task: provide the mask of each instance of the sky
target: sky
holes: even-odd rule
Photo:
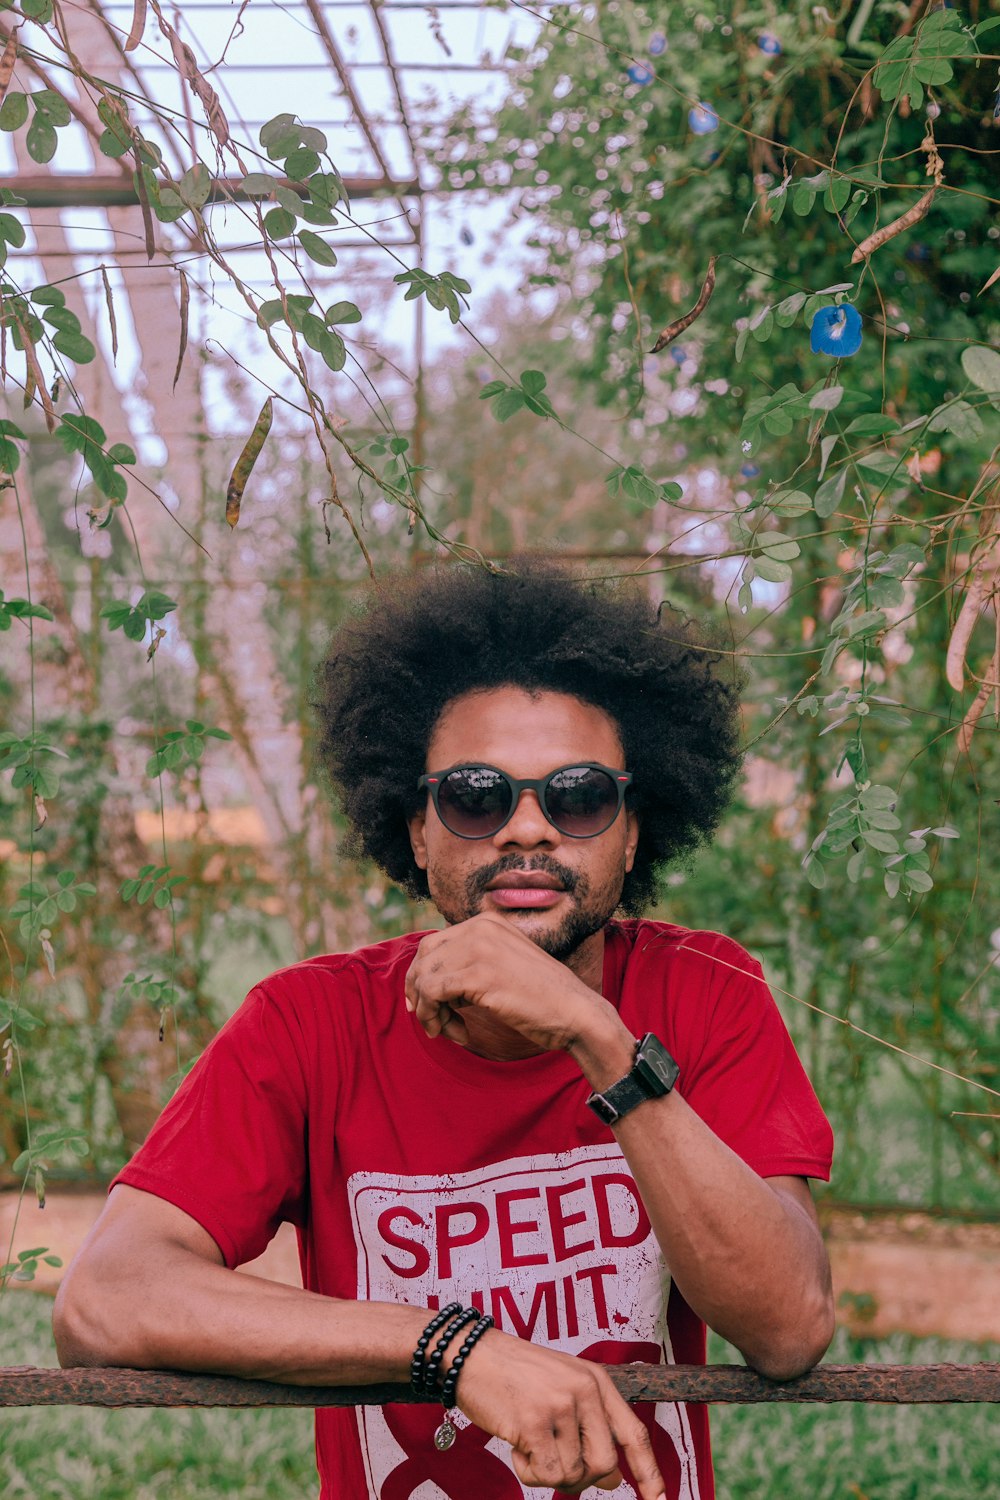
[[[264,121],[284,111],[325,132],[331,158],[342,174],[380,175],[381,169],[338,81],[305,0],[252,0],[244,7],[221,0],[185,0],[184,7],[166,11],[219,95],[235,137],[258,151],[257,136]],[[460,104],[472,99],[487,110],[505,94],[507,48],[530,45],[541,23],[522,7],[384,0],[380,10],[408,114],[418,140]],[[378,344],[385,339],[411,368],[416,312],[390,278],[400,268],[381,249],[339,248],[377,239],[402,242],[397,252],[406,267],[417,263],[397,201],[359,198],[328,238],[340,257],[337,270],[324,273],[306,261],[311,280],[322,285],[322,298],[354,300],[365,314],[357,333]],[[513,292],[521,279],[519,244],[527,230],[507,224],[510,204],[494,195],[427,196],[423,266],[432,271],[452,270],[473,283],[472,305],[483,307],[498,290]],[[325,0],[323,16],[370,120],[384,161],[396,178],[433,180],[425,164],[416,173],[380,37],[368,5]],[[150,125],[150,136],[161,141],[175,177],[194,159],[183,122],[184,102],[168,46],[150,9],[141,43],[130,55],[151,98],[181,122],[179,130]],[[207,334],[253,361],[254,334],[238,301],[203,262],[186,264],[193,287],[211,285],[211,299],[202,309]],[[246,284],[264,295],[270,278],[260,249],[235,249],[249,238],[245,209],[210,208],[214,230]],[[103,212],[75,208],[35,212],[60,218],[83,271],[106,258],[110,243]],[[59,147],[49,171],[92,174],[95,170],[92,148],[80,126],[59,131]],[[429,311],[425,323],[425,358],[465,339],[445,315]],[[109,23],[123,38],[132,22],[132,2],[103,5]],[[39,279],[29,260],[30,235],[24,256],[11,256],[8,272],[28,287]],[[18,175],[12,136],[1,134],[0,171],[5,181]],[[197,149],[209,163],[213,156],[198,101],[192,108]],[[47,36],[28,24],[21,38],[44,55],[54,53]],[[20,71],[12,85],[33,92],[39,81]],[[121,388],[127,389],[133,373],[124,357]],[[102,160],[95,169],[102,175],[118,169]],[[262,153],[251,169],[270,167]]]

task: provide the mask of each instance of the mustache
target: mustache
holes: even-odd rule
[[[471,875],[467,883],[467,891],[470,899],[477,900],[484,895],[487,885],[499,876],[515,871],[522,873],[534,873],[543,872],[557,880],[567,894],[574,894],[582,879],[577,872],[546,856],[536,856],[529,860],[513,853],[502,857]]]

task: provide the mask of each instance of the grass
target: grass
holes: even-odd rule
[[[0,1492],[6,1500],[197,1500],[230,1495],[251,1500],[314,1500],[318,1489],[313,1459],[311,1414],[304,1411],[110,1411],[71,1407],[0,1409]],[[712,1418],[719,1500],[977,1500],[1000,1491],[998,1413],[994,1406],[896,1407],[849,1405],[715,1407]],[[0,1298],[0,1365],[56,1365],[50,1327],[51,1303],[46,1296],[17,1291]],[[1000,1361],[1000,1348],[900,1337],[860,1345],[840,1331],[828,1358],[832,1363],[928,1363]],[[733,1362],[737,1356],[721,1340],[713,1339],[709,1357],[714,1362]]]
[[[717,1406],[711,1414],[718,1500],[903,1500],[991,1500],[1000,1490],[1000,1413],[995,1405],[897,1406],[854,1403],[829,1405]],[[825,1363],[923,1364],[1000,1362],[1000,1347],[903,1336],[860,1342],[839,1329]],[[711,1362],[737,1362],[735,1351],[713,1336],[708,1354]]]
[[[238,1495],[241,1500],[315,1500],[318,1490],[313,1450],[312,1413],[305,1410],[142,1410],[112,1411],[70,1407],[0,1408],[0,1494],[7,1500],[186,1500]],[[57,1365],[51,1330],[51,1300],[44,1295],[15,1291],[0,1297],[0,1365]]]

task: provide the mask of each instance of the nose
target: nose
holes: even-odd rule
[[[511,818],[494,836],[493,841],[497,848],[518,847],[522,848],[553,847],[560,842],[559,831],[546,818],[536,792],[526,787],[521,793]]]

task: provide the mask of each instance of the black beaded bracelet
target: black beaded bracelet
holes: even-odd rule
[[[466,1337],[457,1353],[445,1378],[441,1393],[442,1403],[446,1411],[454,1407],[459,1375],[468,1355],[476,1343],[494,1324],[492,1316],[484,1313]]]
[[[462,1310],[461,1302],[453,1302],[438,1312],[424,1330],[419,1339],[411,1362],[410,1373],[410,1385],[415,1395],[424,1394],[424,1355],[431,1338],[446,1321]]]
[[[457,1333],[468,1323],[476,1320],[479,1315],[478,1309],[471,1307],[460,1311],[445,1327],[434,1349],[425,1363],[423,1374],[423,1393],[428,1396],[437,1396],[440,1392],[439,1376],[441,1364],[446,1350]]]

